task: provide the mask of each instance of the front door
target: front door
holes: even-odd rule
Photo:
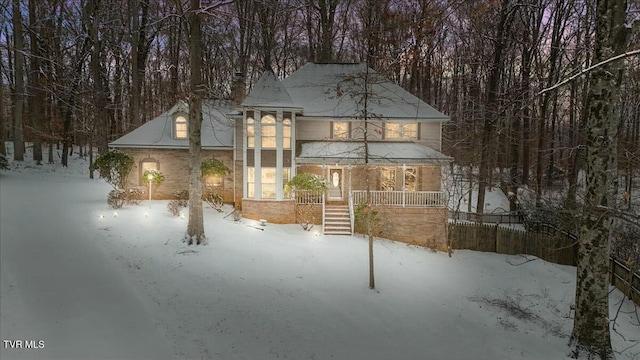
[[[328,199],[335,201],[343,201],[343,168],[329,168],[328,178],[329,186]]]

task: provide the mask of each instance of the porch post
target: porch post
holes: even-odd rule
[[[402,207],[405,207],[406,201],[406,164],[403,164],[402,167]]]
[[[276,175],[276,179],[275,200],[282,200],[283,198],[283,135],[283,112],[279,109],[276,114]]]

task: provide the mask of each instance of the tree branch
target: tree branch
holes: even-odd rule
[[[635,55],[640,55],[640,49],[635,49],[621,54],[600,62],[587,68],[583,69],[576,74],[551,86],[540,91],[537,95],[539,96],[545,93],[555,89],[568,83],[583,75],[588,73],[597,68],[607,64],[614,61],[624,58]]]

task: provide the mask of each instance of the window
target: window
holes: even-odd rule
[[[387,191],[391,191],[395,190],[395,186],[396,170],[395,168],[382,168],[381,171],[381,184],[382,190]]]
[[[291,147],[291,121],[288,117],[283,120],[283,148],[286,149],[290,149]]]
[[[247,147],[250,148],[254,148],[255,146],[255,128],[254,119],[248,116],[247,121]]]
[[[186,117],[182,115],[177,115],[179,116],[175,117],[174,124],[174,131],[175,139],[187,139],[188,134],[187,131],[188,128],[187,121]]]
[[[415,168],[406,168],[405,171],[405,182],[404,186],[406,191],[416,191],[416,187],[417,169]]]
[[[153,171],[157,171],[159,170],[159,166],[158,161],[152,158],[146,158],[141,161],[140,166],[140,177],[139,184],[144,186],[144,182],[143,175],[146,171],[155,170]]]
[[[385,125],[385,139],[397,139],[395,140],[403,139],[418,139],[418,128],[417,123],[407,123],[403,124],[390,122],[386,122]]]
[[[210,175],[205,178],[205,184],[207,187],[220,188],[222,187],[223,183],[223,176],[221,175]]]
[[[332,125],[332,138],[335,139],[347,139],[350,137],[349,130],[349,123],[347,122],[333,122]]]
[[[261,133],[262,145],[261,143],[262,148],[276,148],[276,118],[272,115],[264,115],[261,120]]]
[[[263,199],[275,199],[276,195],[276,168],[262,168],[261,171],[262,172],[261,177],[262,195],[261,193]]]
[[[290,171],[291,169],[286,167],[284,168],[283,169],[283,180],[282,185],[283,183],[283,188],[284,190],[284,186],[289,182],[291,178],[290,173],[291,173]]]
[[[250,198],[254,198],[255,196],[255,168],[253,167],[248,167],[247,170],[247,197]]]
[[[261,199],[276,199],[276,167],[263,167],[261,170]],[[247,167],[247,198],[255,198],[255,167]],[[288,183],[291,177],[291,168],[283,168],[282,183],[283,186]]]

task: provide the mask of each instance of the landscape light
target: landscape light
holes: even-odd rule
[[[113,216],[116,217],[118,216],[117,210],[116,212],[115,210]]]
[[[152,183],[153,175],[150,171],[147,176],[149,184],[149,208],[151,207],[152,189]]]

